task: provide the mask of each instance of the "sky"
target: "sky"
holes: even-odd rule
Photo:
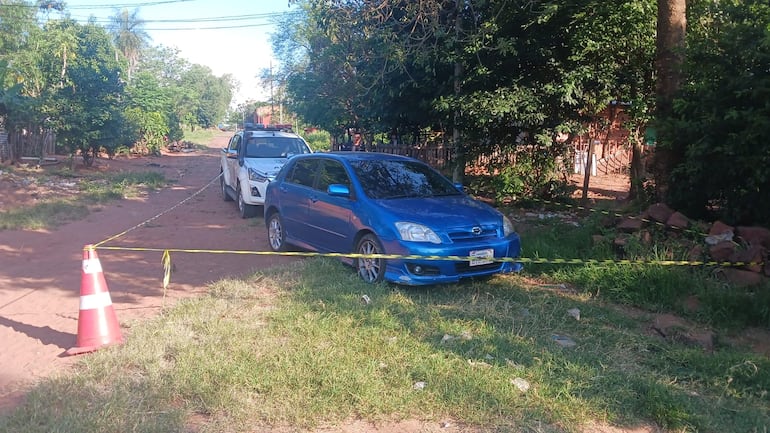
[[[273,57],[269,35],[276,32],[275,21],[283,14],[297,9],[288,7],[288,0],[124,0],[115,0],[111,3],[107,0],[72,0],[64,2],[71,17],[84,23],[92,15],[98,24],[107,26],[116,12],[125,8],[131,11],[138,8],[138,17],[145,21],[144,29],[152,39],[149,44],[156,46],[177,47],[180,51],[178,55],[192,63],[208,66],[217,77],[230,73],[240,84],[240,89],[235,92],[233,105],[252,100],[269,100],[269,89],[262,88],[256,76],[264,69],[278,63]]]

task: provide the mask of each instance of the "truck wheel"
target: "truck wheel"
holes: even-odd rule
[[[242,191],[239,184],[237,191],[237,201],[239,213],[241,218],[245,219],[250,218],[256,215],[256,206],[247,204],[243,199]]]
[[[220,190],[222,198],[225,202],[228,202],[233,200],[231,196],[227,193],[227,186],[224,179],[224,173],[220,171]]]

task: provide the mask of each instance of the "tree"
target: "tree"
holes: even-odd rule
[[[101,148],[113,148],[122,143],[118,126],[122,123],[124,86],[120,78],[121,69],[113,54],[113,46],[105,29],[92,23],[85,25],[81,25],[71,20],[50,21],[45,25],[50,34],[65,33],[74,38],[75,46],[63,45],[67,49],[62,51],[62,57],[45,58],[45,62],[50,64],[49,71],[61,71],[59,84],[50,89],[51,97],[46,99],[43,111],[48,118],[59,139],[72,154],[79,152],[87,166],[91,164]]]
[[[578,135],[587,122],[598,123],[599,115],[613,100],[646,103],[652,80],[653,0],[629,0],[609,3],[595,0],[513,3],[504,0],[417,2],[359,2],[308,0],[299,2],[305,15],[282,35],[291,35],[275,42],[282,58],[286,59],[287,91],[292,108],[308,121],[330,130],[363,124],[391,134],[425,130],[454,131],[455,156],[459,161],[457,173],[464,172],[463,155],[471,160],[480,155],[512,154],[523,171],[516,176],[531,173],[532,189],[538,193],[552,190],[557,158],[565,156],[568,144],[555,140],[559,134]],[[499,159],[492,170],[511,166],[509,159]]]
[[[679,88],[681,80],[681,70],[685,54],[686,20],[686,0],[658,0],[656,55],[655,64],[657,76],[656,103],[656,115],[657,119],[663,119],[670,115],[675,95]],[[677,133],[660,124],[658,140],[654,163],[654,173],[657,196],[664,197],[667,191],[672,168],[681,161],[682,155],[681,151],[671,148],[666,142]]]
[[[770,6],[765,0],[748,0],[740,2],[707,2],[694,4],[692,14],[697,17],[688,28],[687,57],[682,70],[682,87],[673,100],[670,115],[662,119],[668,132],[666,146],[681,157],[672,167],[666,198],[671,205],[695,218],[718,219],[730,224],[770,226],[770,202],[766,199],[770,193],[770,142],[766,139],[770,126],[770,53]]]
[[[128,75],[127,79],[130,83],[133,73],[137,67],[141,53],[150,38],[143,28],[145,22],[138,17],[139,9],[135,9],[131,12],[127,9],[123,9],[111,17],[111,23],[109,26],[109,30],[112,35],[115,46],[122,54],[128,62],[128,66],[127,71]]]
[[[192,126],[207,128],[214,126],[224,118],[232,98],[232,89],[235,85],[232,76],[228,75],[220,77],[214,76],[210,68],[201,65],[193,64],[186,70],[182,72],[179,83],[183,95],[191,104],[191,109],[184,119]]]

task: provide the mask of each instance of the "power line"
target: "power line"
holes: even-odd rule
[[[64,10],[91,9],[105,9],[126,8],[133,7],[152,6],[168,4],[190,2],[196,0],[165,0],[159,1],[137,3],[126,3],[122,4],[118,3],[112,4],[107,4],[66,6]],[[20,3],[16,4],[8,4],[2,3],[0,7],[13,7],[35,9],[41,9],[37,4],[24,4]]]
[[[190,2],[196,0],[165,0],[161,1],[144,2],[134,3],[114,4],[90,5],[68,6],[65,8],[69,10],[86,9],[99,9],[108,8],[112,9],[117,8],[134,8],[146,6],[151,6],[167,4],[180,3]]]
[[[232,26],[223,26],[201,27],[187,27],[165,28],[145,28],[144,31],[187,31],[210,30],[235,29],[242,28],[250,28],[270,26],[273,24],[267,23],[262,23],[260,24],[248,24]]]
[[[216,22],[239,21],[258,19],[268,19],[280,17],[286,14],[281,12],[277,13],[267,13],[231,16],[211,17],[198,18],[178,19],[140,19],[143,24],[174,23],[185,23],[208,22]],[[112,20],[100,18],[96,18],[95,23],[101,23],[112,22]],[[80,15],[71,17],[75,19],[86,19],[91,18]]]

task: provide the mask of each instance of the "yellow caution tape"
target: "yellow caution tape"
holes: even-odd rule
[[[110,246],[103,246],[98,249],[107,250],[140,251],[149,252],[162,252],[164,257],[172,252],[187,253],[262,255],[305,257],[365,258],[398,259],[427,260],[436,261],[465,261],[478,260],[478,257],[464,256],[407,255],[385,254],[335,253],[323,253],[303,251],[276,252],[270,251],[193,249],[169,248],[153,248]],[[735,267],[761,265],[765,262],[698,261],[678,260],[617,259],[586,259],[572,258],[566,259],[554,258],[501,257],[487,259],[494,262],[502,262],[540,264],[554,264],[577,265],[583,264],[598,265],[609,265],[614,264],[635,265],[688,266],[730,266]]]

